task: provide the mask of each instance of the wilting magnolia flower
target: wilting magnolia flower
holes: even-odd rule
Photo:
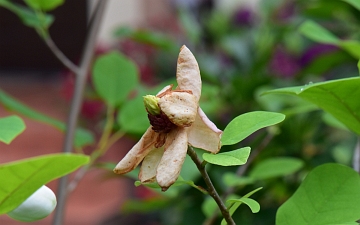
[[[177,179],[186,156],[188,145],[206,150],[213,153],[217,153],[221,147],[220,140],[222,132],[206,116],[199,106],[199,101],[201,93],[201,80],[199,68],[196,59],[188,48],[183,46],[180,51],[177,63],[177,70],[176,75],[178,86],[175,90],[172,90],[172,85],[166,86],[155,96],[145,96],[144,101],[148,115],[149,120],[151,125],[139,141],[115,167],[114,172],[118,174],[123,174],[131,171],[142,161],[139,178],[142,183],[152,182],[156,182],[161,186],[163,191],[167,190]]]

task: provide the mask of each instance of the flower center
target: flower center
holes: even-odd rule
[[[162,112],[159,112],[161,113],[157,115],[153,115],[149,113],[148,114],[148,118],[152,127],[152,128],[155,132],[162,133],[168,133],[177,126],[171,122],[166,115]]]

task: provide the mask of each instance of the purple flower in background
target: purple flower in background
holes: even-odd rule
[[[300,65],[302,66],[306,66],[318,57],[322,55],[330,53],[335,51],[339,49],[337,47],[333,45],[323,44],[316,44],[314,45],[313,45],[306,50],[300,59]]]
[[[283,48],[279,47],[276,47],[274,53],[270,62],[270,68],[271,72],[277,76],[281,77],[288,78],[295,76],[299,71],[300,70],[300,66],[296,57],[292,55]]]
[[[234,24],[238,26],[250,26],[253,24],[254,20],[254,14],[252,10],[245,8],[239,8],[235,13],[233,19]]]

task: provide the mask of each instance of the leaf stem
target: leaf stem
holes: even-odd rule
[[[235,225],[235,223],[230,215],[228,210],[217,192],[205,168],[205,164],[203,164],[192,147],[188,145],[188,150],[187,152],[196,165],[202,176],[208,188],[208,192],[210,196],[214,199],[218,206],[222,214],[228,225]]]

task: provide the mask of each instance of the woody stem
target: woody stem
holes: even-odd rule
[[[221,198],[217,192],[205,168],[205,163],[202,163],[202,162],[198,157],[196,153],[192,147],[188,145],[188,149],[187,154],[189,155],[196,165],[202,176],[207,186],[208,192],[210,196],[214,199],[218,206],[222,214],[228,225],[235,225],[235,223],[232,218],[229,212]]]

